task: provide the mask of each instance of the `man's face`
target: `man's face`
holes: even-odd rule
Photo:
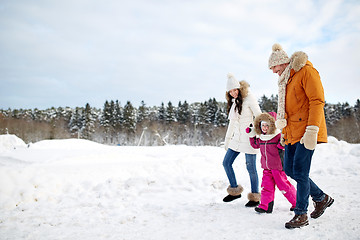
[[[280,76],[284,71],[288,64],[288,63],[285,64],[277,65],[271,68],[273,72],[274,73],[278,74]]]

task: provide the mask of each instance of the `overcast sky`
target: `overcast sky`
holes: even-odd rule
[[[226,74],[232,72],[238,80],[248,80],[255,96],[277,94],[277,76],[268,69],[268,61],[273,43],[279,42],[290,57],[294,51],[305,51],[320,74],[325,91],[325,98],[328,103],[348,102],[352,106],[360,96],[360,1],[320,0],[315,1],[309,0],[294,1],[282,0],[233,0],[229,1],[207,0],[60,0],[0,0],[0,108],[20,108],[81,107],[88,103],[94,107],[102,108],[105,100],[119,100],[123,107],[128,100],[137,107],[143,99],[147,106],[159,106],[170,101],[177,106],[179,101],[191,103],[198,101],[202,102],[214,97],[219,101],[225,101]]]

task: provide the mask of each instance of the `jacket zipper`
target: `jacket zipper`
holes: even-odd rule
[[[267,152],[267,140],[265,143],[265,160],[267,169],[269,169],[268,165]]]

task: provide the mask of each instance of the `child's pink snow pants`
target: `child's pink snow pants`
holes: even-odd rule
[[[284,171],[276,170],[268,170],[264,169],[263,172],[262,182],[261,187],[262,187],[261,194],[261,202],[259,206],[261,208],[265,210],[269,209],[268,208],[268,204],[274,200],[275,194],[275,184],[278,188],[283,194],[291,204],[293,208],[294,207],[296,206],[296,190],[294,186],[289,182],[286,175]]]

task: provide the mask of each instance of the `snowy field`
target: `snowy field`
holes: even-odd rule
[[[149,239],[157,240],[170,239],[204,239],[208,240],[233,239],[356,239],[360,239],[360,144],[349,144],[330,137],[329,143],[318,146],[314,154],[311,175],[312,179],[327,193],[335,199],[334,203],[318,220],[310,219],[310,225],[301,229],[287,230],[283,225],[293,217],[293,213],[289,211],[290,205],[277,189],[273,214],[258,215],[253,209],[243,206],[247,201],[246,196],[250,188],[250,182],[246,171],[244,155],[240,155],[234,165],[238,181],[244,188],[243,197],[230,203],[222,202],[228,183],[222,164],[225,150],[217,147],[164,146],[160,147],[135,147],[107,146],[84,140],[71,139],[65,140],[47,140],[27,145],[20,139],[13,135],[0,135],[0,239],[31,239],[38,240],[69,239],[73,240],[86,239],[112,239],[116,240]],[[257,165],[260,179],[263,174],[257,156]],[[314,210],[310,200],[309,211]]]

